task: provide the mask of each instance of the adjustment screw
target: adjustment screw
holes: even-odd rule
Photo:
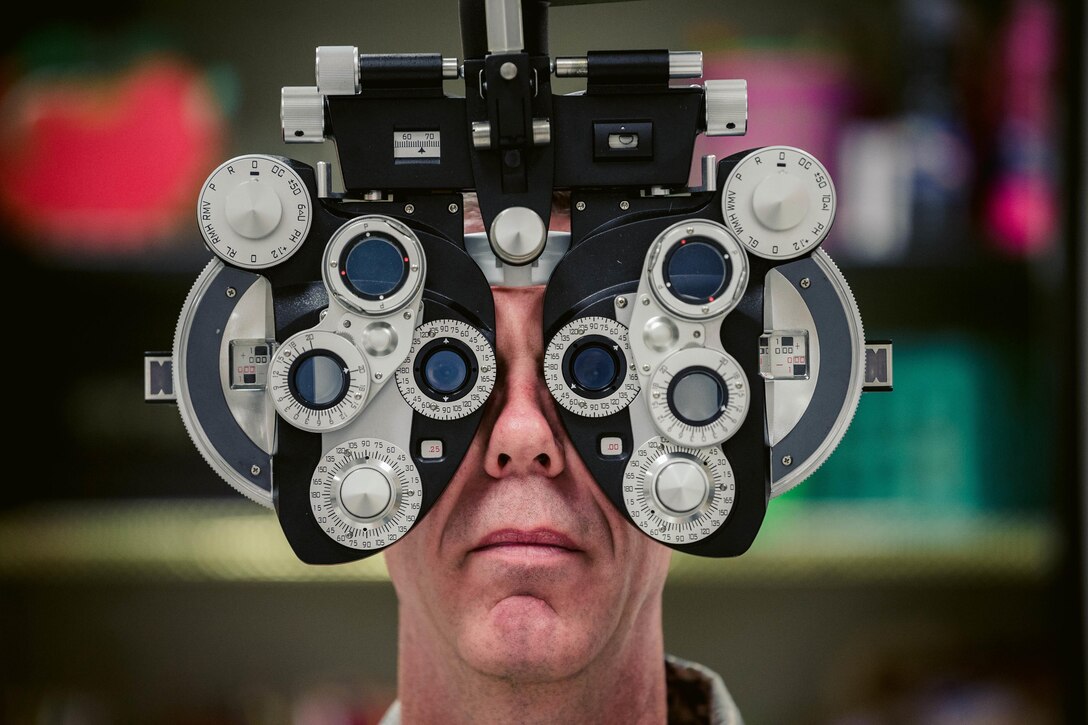
[[[413,313],[409,310],[403,313],[403,318],[407,320],[411,319]]]
[[[615,303],[616,307],[620,309],[626,308],[628,302],[626,297],[616,297]]]
[[[327,315],[328,313],[328,308],[327,308],[320,310],[319,317],[319,321],[323,321]]]
[[[788,455],[787,455],[782,458],[782,464],[785,466],[791,466],[793,461],[792,460],[792,456]]]
[[[586,205],[584,201],[578,201],[575,205],[576,210],[580,211],[584,211],[586,207]]]
[[[619,204],[620,209],[625,211],[629,209],[630,207],[630,203],[626,200],[622,200]]]
[[[258,476],[261,474],[261,470],[260,466],[256,465],[252,465],[250,471],[252,476]]]
[[[800,284],[801,288],[808,289],[811,285],[811,281],[808,277],[801,279]]]
[[[648,297],[644,295],[644,296],[641,297],[641,304],[645,305],[649,305],[650,301]]]
[[[648,364],[643,364],[642,367],[643,372],[647,372],[647,374],[650,370],[650,365]]]
[[[701,338],[701,331],[698,330],[694,330],[692,334],[693,334],[693,337],[697,339]]]
[[[506,80],[512,80],[517,76],[518,70],[516,65],[511,62],[505,62],[500,67],[500,76]]]
[[[415,208],[413,204],[406,204],[404,208],[405,213],[409,214],[413,214],[415,210]]]
[[[459,206],[455,203],[451,203],[448,207],[448,211],[451,213],[457,213]]]
[[[233,287],[228,287],[226,290],[226,296],[229,298],[234,298],[237,293],[236,289]]]
[[[351,326],[351,321],[345,318],[342,322],[343,327],[346,328],[350,328]]]
[[[374,377],[376,380],[380,380],[383,378],[383,374],[380,372],[375,372]]]

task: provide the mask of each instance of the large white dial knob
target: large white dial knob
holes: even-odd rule
[[[676,544],[695,542],[710,536],[724,524],[734,505],[735,487],[731,465],[720,447],[694,448],[676,445],[659,436],[641,444],[626,465],[623,482],[624,503],[631,520],[648,535],[662,542]]]
[[[674,514],[686,514],[694,510],[704,502],[709,491],[710,482],[706,473],[698,461],[686,455],[669,459],[657,473],[653,485],[653,492],[655,497],[665,509]]]
[[[311,221],[311,199],[303,182],[284,160],[262,155],[246,155],[229,160],[216,169],[205,182],[199,195],[197,213],[202,235],[208,248],[227,263],[248,269],[266,268],[287,260],[302,244],[309,230]]]
[[[405,451],[387,441],[371,438],[355,438],[343,442],[325,453],[310,482],[311,508],[315,521],[330,538],[347,547],[361,550],[380,549],[396,541],[408,531],[417,519],[422,505],[422,483],[415,465]]]
[[[750,253],[771,260],[791,259],[809,252],[822,242],[830,228],[835,214],[836,196],[830,176],[820,162],[803,150],[786,146],[770,146],[753,151],[735,165],[724,183],[722,198],[722,211],[725,224]]]

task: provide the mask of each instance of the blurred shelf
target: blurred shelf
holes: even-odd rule
[[[923,583],[964,586],[982,583],[1041,584],[1056,571],[1059,540],[1057,533],[1044,517],[1016,517],[962,513],[925,513],[904,505],[864,503],[828,503],[783,499],[772,502],[768,517],[752,549],[741,557],[723,560],[675,555],[669,582],[688,585],[724,583],[833,586],[858,583],[904,585]],[[19,509],[0,514],[0,581],[29,583],[117,581],[276,583],[368,583],[388,580],[382,556],[335,566],[309,566],[297,561],[271,512],[247,501],[195,500],[116,501],[107,503],[52,504]]]

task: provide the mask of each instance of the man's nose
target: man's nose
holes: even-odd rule
[[[495,478],[517,475],[542,475],[548,477],[558,476],[565,469],[564,448],[550,394],[540,373],[523,365],[521,369],[508,371],[500,404],[487,445],[485,472]]]

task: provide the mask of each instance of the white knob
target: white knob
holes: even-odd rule
[[[747,84],[745,80],[708,80],[703,83],[706,106],[706,136],[745,135],[747,125]]]
[[[654,482],[654,489],[656,497],[661,504],[675,514],[685,514],[698,508],[706,499],[709,489],[709,481],[704,471],[694,460],[679,459],[670,462],[660,469]]]
[[[226,219],[231,229],[247,239],[262,239],[270,234],[278,225],[282,216],[282,205],[275,191],[267,184],[256,181],[248,181],[241,184],[231,191],[227,197],[224,211]]]
[[[322,143],[325,139],[324,110],[324,96],[314,87],[282,87],[281,92],[281,125],[284,143]]]
[[[392,498],[393,491],[391,483],[382,471],[369,467],[362,467],[352,471],[344,478],[340,491],[340,499],[345,509],[354,516],[364,519],[374,518],[382,513],[388,506]]]
[[[766,177],[756,188],[753,193],[752,204],[753,210],[760,223],[767,228],[777,231],[784,231],[794,228],[805,218],[809,211],[809,196],[804,182],[796,176],[785,173],[777,173]]]
[[[515,265],[523,265],[532,262],[543,252],[547,241],[547,229],[541,217],[534,211],[525,207],[510,207],[499,213],[492,222],[489,237],[494,251],[504,262]]]
[[[360,81],[358,48],[353,46],[319,46],[316,50],[316,81],[318,91],[324,95],[357,95],[360,91]]]

